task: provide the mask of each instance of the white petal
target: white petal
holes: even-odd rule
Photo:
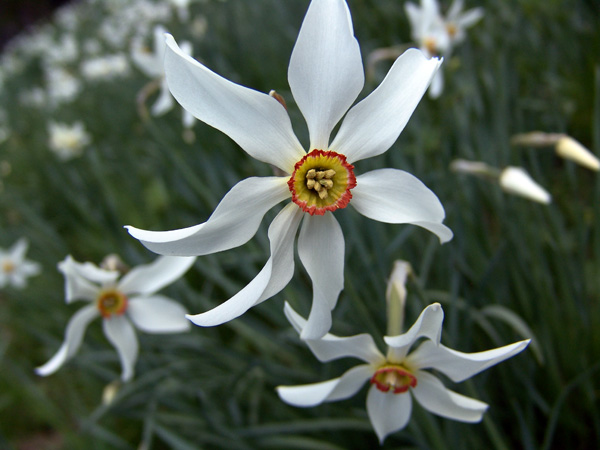
[[[128,381],[134,376],[134,366],[137,359],[138,351],[138,343],[134,328],[125,316],[114,316],[103,320],[103,328],[106,336],[118,352],[122,367],[122,373],[121,377],[123,381]]]
[[[128,316],[136,327],[145,332],[158,334],[159,333],[173,333],[187,331],[190,329],[190,323],[186,318],[187,310],[181,305],[173,300],[163,296],[156,295],[149,297],[137,297],[129,300],[127,311]]]
[[[333,128],[356,99],[364,84],[364,74],[359,46],[354,36],[350,14],[345,0],[313,0],[308,9],[291,56],[288,72],[288,78],[293,96],[307,123],[310,136],[310,149],[327,150],[330,134]]]
[[[437,302],[426,307],[422,312],[416,321],[406,333],[398,336],[385,336],[384,339],[389,346],[388,359],[391,363],[402,363],[408,351],[415,341],[421,337],[427,338],[431,340],[437,345],[440,341],[444,314],[441,305]]]
[[[137,266],[130,270],[119,282],[117,288],[126,295],[137,294],[152,294],[182,277],[192,265],[195,261],[197,257],[177,257],[163,256],[156,259],[153,263]]]
[[[509,358],[523,351],[531,340],[524,340],[506,346],[486,351],[474,353],[464,353],[453,350],[442,345],[437,345],[429,341],[424,342],[418,349],[410,354],[407,358],[407,362],[412,367],[420,369],[433,368],[445,374],[454,382],[459,382],[467,379],[484,370]]]
[[[313,287],[313,299],[308,321],[301,334],[301,339],[318,339],[328,332],[332,324],[331,310],[335,307],[339,294],[343,288],[344,251],[345,249],[343,233],[339,224],[332,213],[328,212],[323,216],[306,216],[300,232],[298,243],[298,254],[312,281]]]
[[[248,309],[271,297],[283,289],[292,277],[294,269],[294,256],[293,247],[295,235],[303,212],[296,204],[290,203],[276,216],[269,228],[268,234],[270,242],[271,256],[259,274],[243,289],[234,296],[220,305],[205,313],[185,316],[198,326],[216,326],[234,319],[245,313]]]
[[[285,109],[278,101],[266,94],[233,83],[214,73],[185,53],[179,48],[171,35],[166,35],[167,49],[165,60],[165,69],[168,86],[175,99],[198,119],[225,133],[254,158],[272,164],[289,173],[293,170],[294,164],[306,154],[293,132],[289,117]]]
[[[476,399],[464,396],[448,389],[434,376],[426,372],[416,371],[415,375],[418,381],[416,387],[410,390],[419,404],[432,413],[440,416],[459,421],[473,423],[481,421],[483,414],[489,408],[487,404]]]
[[[397,59],[385,78],[376,90],[352,108],[344,119],[339,131],[331,145],[331,150],[344,154],[350,163],[384,153],[396,140],[408,121],[441,63],[438,59],[427,59],[421,51],[416,49],[409,49]]]
[[[221,201],[209,219],[204,223],[190,227],[171,231],[147,231],[128,226],[126,227],[131,235],[142,242],[148,249],[161,254],[183,256],[194,256],[210,254],[240,246],[245,243],[254,236],[265,213],[278,203],[291,196],[287,184],[287,179],[283,177],[253,177],[241,181],[232,188]]]
[[[69,303],[75,300],[83,300],[94,301],[97,297],[101,289],[99,285],[92,283],[85,275],[93,278],[100,279],[100,275],[103,275],[107,271],[96,272],[102,270],[89,263],[87,265],[78,263],[69,255],[67,258],[58,264],[58,269],[65,275],[65,290],[66,302]],[[117,278],[118,273],[111,272],[113,281]]]
[[[430,98],[434,99],[439,98],[442,93],[444,85],[444,80],[443,71],[439,69],[433,78],[430,86],[429,93]]]
[[[171,110],[174,104],[173,98],[166,83],[164,78],[161,83],[159,96],[151,108],[151,112],[153,116],[160,116]]]
[[[454,0],[448,9],[447,14],[446,14],[448,19],[451,20],[455,20],[459,15],[462,11],[464,7],[464,0]]]
[[[320,339],[313,340],[311,339],[304,340],[313,353],[321,362],[325,362],[345,357],[354,357],[375,365],[381,365],[385,363],[385,358],[378,349],[371,335],[365,333],[349,337],[339,337],[328,333]],[[289,321],[300,334],[306,325],[306,320],[302,317],[286,302],[284,308],[284,312]]]
[[[480,7],[476,7],[478,8],[473,8],[467,11],[461,15],[457,19],[456,25],[461,29],[469,28],[479,21],[484,15],[484,10]]]
[[[286,403],[299,407],[311,407],[327,402],[346,399],[354,395],[374,373],[373,368],[369,365],[360,365],[352,368],[345,372],[341,377],[323,382],[297,386],[278,386],[276,389],[279,396]]]
[[[398,224],[403,223],[410,223],[429,230],[439,237],[441,243],[449,241],[452,237],[452,231],[442,224],[445,217],[444,209],[436,195],[417,178],[407,172],[388,168],[371,171],[357,177],[357,185],[353,190],[353,197],[350,203],[358,212],[370,218],[381,222]]]
[[[90,322],[100,315],[95,305],[88,305],[76,312],[72,318],[68,322],[65,333],[65,340],[55,355],[45,364],[35,369],[36,373],[42,376],[46,376],[55,372],[71,357],[76,353],[80,346],[86,329]]]
[[[29,246],[29,241],[25,238],[20,238],[13,245],[8,252],[12,260],[16,262],[21,262],[24,258]]]
[[[375,386],[371,386],[368,392],[367,399],[367,411],[372,425],[382,445],[387,436],[392,433],[398,431],[406,426],[410,418],[412,410],[412,400],[409,394],[394,394],[390,392],[385,393],[378,390]]]

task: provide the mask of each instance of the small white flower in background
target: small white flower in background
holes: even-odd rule
[[[551,203],[551,196],[547,191],[531,178],[531,177],[523,168],[510,166],[502,170],[499,177],[499,183],[502,189],[509,193],[521,196],[540,203],[547,204]]]
[[[37,275],[41,272],[41,268],[38,263],[28,260],[25,257],[29,244],[25,238],[21,238],[8,250],[0,249],[0,289],[9,286],[21,289],[27,286],[27,278]]]
[[[505,192],[527,198],[540,203],[547,204],[551,203],[551,195],[535,181],[531,177],[523,168],[509,166],[501,170],[490,166],[482,162],[458,159],[453,161],[450,166],[452,171],[460,173],[464,173],[481,177],[493,182],[497,182]]]
[[[178,302],[155,293],[178,279],[190,268],[196,258],[168,257],[159,257],[153,263],[136,267],[119,279],[120,271],[102,269],[91,263],[78,263],[70,255],[57,266],[65,276],[66,303],[78,300],[86,301],[90,303],[76,312],[67,325],[64,342],[55,355],[44,365],[36,369],[37,374],[47,376],[57,371],[80,347],[86,328],[92,320],[102,317],[104,334],[118,352],[122,367],[122,381],[129,381],[133,376],[138,353],[138,342],[134,327],[149,333],[174,333],[188,331],[190,327],[189,323],[185,318],[186,311]]]
[[[72,101],[78,96],[81,91],[82,87],[81,81],[70,73],[65,69],[61,67],[47,66],[45,69],[46,89],[48,100],[51,107],[55,107],[61,104],[68,103]]]
[[[124,76],[128,74],[130,70],[129,62],[125,55],[121,53],[100,56],[83,61],[80,66],[81,73],[87,80],[110,80],[114,78]]]
[[[350,13],[345,0],[313,0],[308,9],[291,56],[288,78],[292,94],[308,125],[310,144],[307,152],[295,136],[286,109],[276,98],[228,81],[184,53],[169,34],[165,61],[166,77],[170,90],[179,103],[197,118],[227,134],[252,157],[281,169],[286,175],[242,180],[227,193],[207,222],[180,230],[157,232],[128,227],[130,233],[153,252],[174,255],[205,255],[237,247],[247,242],[256,232],[265,213],[280,202],[290,200],[273,221],[268,230],[271,256],[257,277],[236,295],[210,311],[188,317],[198,326],[215,326],[231,320],[281,291],[292,278],[294,270],[294,241],[299,227],[298,254],[313,283],[313,301],[307,327],[303,329],[303,338],[319,338],[331,327],[331,312],[342,289],[345,246],[343,232],[332,212],[350,204],[364,216],[386,223],[417,225],[437,234],[441,242],[449,241],[453,234],[443,223],[445,212],[437,196],[414,176],[401,170],[381,169],[355,176],[353,162],[385,153],[399,136],[428,86],[440,63],[437,59],[427,59],[420,50],[410,49],[398,58],[379,87],[359,103],[351,107],[364,87],[364,73],[359,45],[354,36]],[[331,133],[343,116],[343,120],[335,138],[330,142]]]
[[[356,366],[345,372],[341,377],[318,383],[296,386],[278,386],[277,391],[283,402],[300,407],[311,407],[327,402],[346,399],[356,394],[369,379],[371,385],[367,395],[367,413],[381,444],[388,435],[405,427],[410,419],[413,398],[424,408],[432,413],[446,418],[469,423],[479,422],[488,408],[488,404],[447,389],[440,380],[425,369],[432,369],[445,375],[454,382],[461,382],[488,368],[517,354],[527,347],[530,340],[520,341],[503,347],[476,353],[463,353],[446,347],[440,343],[444,310],[436,303],[425,308],[412,327],[405,334],[383,337],[389,348],[385,357],[378,349],[372,336],[366,333],[344,338],[329,334],[320,339],[305,341],[312,352],[322,363],[345,357],[357,358],[368,363]],[[286,316],[299,334],[307,322],[286,303],[285,308]],[[425,338],[415,350],[410,349],[420,338]]]
[[[410,21],[412,39],[416,42],[420,49],[426,53],[429,57],[434,56],[450,57],[453,48],[464,40],[466,36],[465,29],[471,27],[483,17],[483,8],[476,8],[463,12],[464,0],[455,0],[449,8],[446,18],[441,15],[437,0],[421,0],[421,7],[409,2],[405,4],[405,10]],[[444,83],[443,72],[439,70],[433,80],[429,91],[430,97],[435,98],[439,97],[443,90]]]
[[[84,149],[91,141],[91,139],[82,122],[77,122],[71,125],[60,123],[51,122],[48,127],[49,141],[49,147],[61,160],[66,161],[72,159],[81,155]]]
[[[137,36],[132,40],[131,51],[131,57],[135,65],[147,76],[160,82],[160,92],[158,97],[151,109],[152,116],[159,116],[164,114],[172,109],[174,105],[174,100],[166,81],[164,63],[166,50],[167,46],[165,40],[166,29],[159,25],[153,29],[153,48],[152,52],[145,46],[143,37]],[[188,128],[193,125],[194,119],[193,115],[185,109],[183,111],[183,122],[185,127]],[[188,42],[182,42],[182,49],[185,54],[191,55],[192,51],[192,45]]]

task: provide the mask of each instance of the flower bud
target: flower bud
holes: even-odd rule
[[[551,196],[548,192],[532,179],[528,173],[523,169],[519,167],[513,167],[509,166],[502,171],[499,178],[499,183],[502,189],[509,193],[521,196],[540,203],[549,204],[551,201]]]
[[[596,171],[600,170],[600,160],[586,148],[577,141],[569,136],[563,136],[556,142],[556,153],[563,158],[571,160],[585,167]]]

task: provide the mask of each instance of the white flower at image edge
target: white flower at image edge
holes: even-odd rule
[[[341,377],[318,383],[296,386],[278,386],[277,391],[283,402],[300,407],[311,407],[327,402],[346,399],[356,394],[369,379],[371,384],[367,396],[367,412],[373,427],[382,444],[387,435],[406,427],[411,415],[413,398],[424,408],[434,414],[458,421],[471,423],[480,422],[488,404],[447,389],[439,379],[424,369],[433,369],[445,375],[454,382],[461,382],[488,368],[517,354],[526,348],[530,340],[520,341],[503,347],[476,353],[462,353],[446,347],[440,343],[444,310],[436,303],[425,308],[412,327],[403,335],[383,337],[388,346],[387,357],[379,351],[371,335],[365,333],[343,338],[328,333],[321,339],[304,341],[322,363],[346,357],[358,358],[368,363],[356,366],[345,372]],[[285,308],[286,317],[299,333],[306,325],[306,321],[286,303]],[[421,338],[426,338],[415,350],[410,351],[412,346]]]
[[[122,381],[129,381],[133,376],[138,353],[138,342],[134,327],[149,333],[172,333],[188,331],[190,327],[189,323],[185,318],[186,311],[178,302],[154,293],[177,280],[190,268],[196,258],[168,257],[160,257],[152,263],[135,267],[119,280],[119,272],[102,269],[90,263],[78,263],[69,256],[59,264],[59,269],[65,276],[66,303],[70,303],[77,300],[83,300],[91,303],[75,313],[67,325],[64,342],[55,355],[44,365],[36,369],[37,374],[44,376],[54,373],[70,358],[76,353],[80,346],[86,329],[92,320],[102,316],[104,334],[118,352],[122,367]]]
[[[0,289],[8,285],[21,289],[27,286],[27,278],[33,276],[37,275],[41,272],[41,268],[39,264],[25,258],[29,244],[25,238],[21,238],[7,251],[0,249]]]
[[[198,326],[215,326],[231,320],[281,291],[294,275],[294,241],[299,227],[298,254],[313,283],[313,304],[302,338],[319,338],[331,327],[331,312],[343,287],[344,235],[332,212],[351,204],[361,215],[386,223],[410,223],[432,231],[444,242],[451,240],[452,232],[442,224],[446,214],[437,196],[414,176],[401,170],[381,169],[355,176],[353,162],[385,153],[397,139],[423,95],[440,64],[439,60],[426,58],[419,50],[411,49],[398,58],[379,87],[363,100],[351,107],[364,86],[364,73],[359,46],[354,36],[350,13],[344,0],[312,0],[292,52],[287,78],[294,98],[307,123],[310,137],[310,152],[305,151],[295,135],[286,109],[274,97],[227,81],[181,51],[172,36],[168,35],[165,68],[168,86],[176,100],[197,118],[225,133],[252,157],[281,169],[287,175],[244,179],[229,191],[206,222],[185,229],[157,232],[128,227],[130,233],[152,251],[170,255],[205,255],[241,246],[254,236],[265,213],[280,202],[291,199],[271,223],[268,232],[271,256],[257,277],[235,296],[210,311],[188,317]],[[341,127],[330,144],[330,133],[343,116]]]

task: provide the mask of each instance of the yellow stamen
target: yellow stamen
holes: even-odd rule
[[[6,273],[12,273],[16,268],[15,264],[11,261],[9,260],[7,260],[2,263],[2,271]]]

